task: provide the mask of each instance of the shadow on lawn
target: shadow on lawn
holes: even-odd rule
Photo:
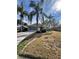
[[[26,58],[33,59],[45,59],[45,58],[33,56],[34,55],[26,55],[20,54],[19,56]]]

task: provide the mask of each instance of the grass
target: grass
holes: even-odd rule
[[[17,54],[20,54],[21,50],[23,49],[26,44],[27,46],[27,43],[31,41],[33,38],[41,36],[39,33],[38,35],[36,34],[32,36],[33,37],[29,39],[28,37],[28,39],[24,39],[24,41],[23,41],[19,44],[17,46]]]
[[[33,38],[30,38],[35,40],[30,43],[30,44],[27,43],[27,41],[25,41],[23,42],[18,46],[18,48],[19,49],[18,52],[20,52],[21,51],[21,54],[23,54],[23,55],[30,55],[35,57],[41,57],[41,59],[61,59],[60,56],[61,55],[61,33],[56,31],[48,31],[49,32],[43,33],[43,34],[38,34],[33,37]],[[27,44],[28,44],[28,45]]]
[[[17,47],[17,51],[18,55],[20,52],[28,42],[26,39],[25,41],[21,42],[22,43],[18,45]]]

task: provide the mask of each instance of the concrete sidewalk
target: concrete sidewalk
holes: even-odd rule
[[[36,32],[34,31],[30,31],[26,32],[21,32],[17,33],[17,45],[25,38],[34,33]]]

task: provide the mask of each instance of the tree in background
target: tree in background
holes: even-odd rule
[[[28,17],[28,13],[25,11],[24,10],[23,6],[23,2],[21,2],[21,6],[17,6],[17,13],[21,12],[20,13],[20,16],[21,20],[20,18],[21,26],[21,32],[23,29],[23,22],[24,14],[26,16],[27,15]]]
[[[30,7],[34,8],[36,13],[36,18],[37,30],[37,32],[39,27],[38,26],[39,16],[41,13],[43,22],[44,24],[44,20],[43,11],[43,6],[42,8],[44,1],[45,0],[39,0],[41,1],[37,3],[33,1],[30,2]]]

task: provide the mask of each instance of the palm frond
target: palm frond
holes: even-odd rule
[[[36,7],[36,3],[33,1],[31,1],[29,6],[32,7]]]
[[[23,8],[19,7],[17,7],[17,12],[22,12],[23,10]]]
[[[23,15],[28,16],[28,12],[24,11],[23,10]]]

